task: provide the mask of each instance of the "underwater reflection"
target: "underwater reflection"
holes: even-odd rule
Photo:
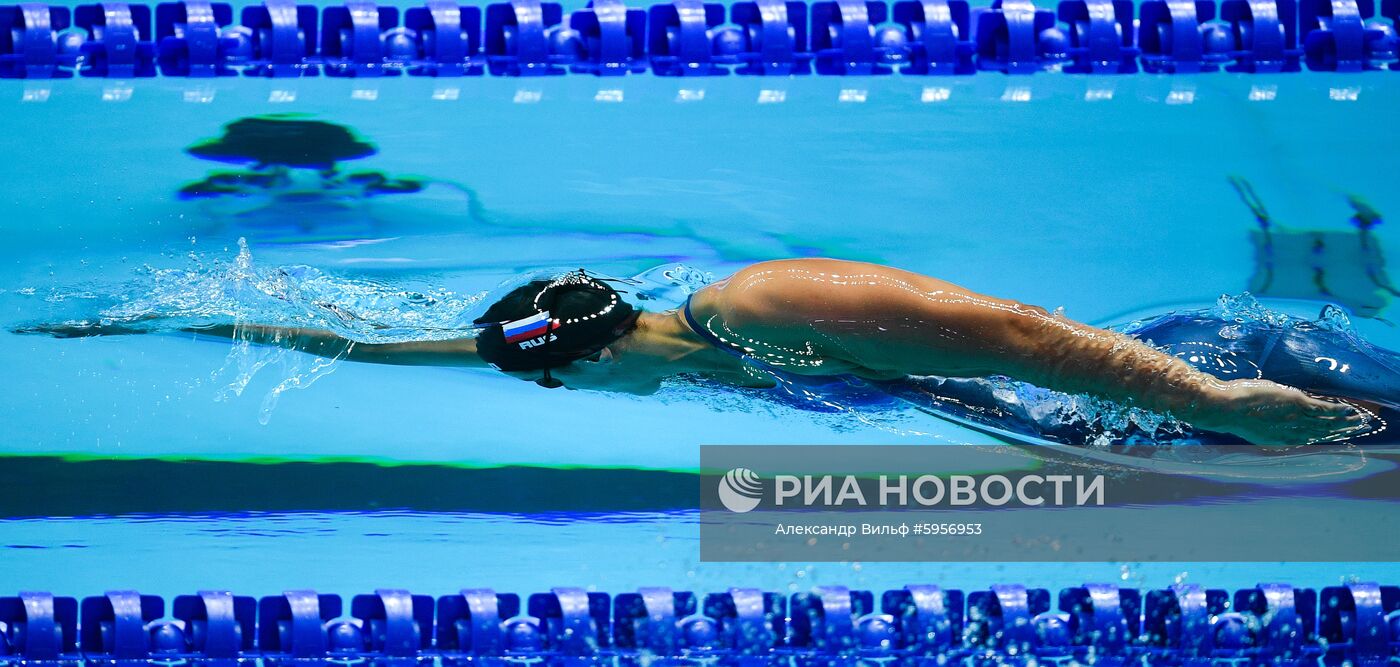
[[[188,148],[187,152],[199,158],[235,164],[251,164],[256,168],[272,166],[325,170],[334,170],[338,162],[369,157],[377,152],[375,146],[358,138],[346,127],[322,121],[300,119],[290,115],[242,118],[227,125],[223,136],[201,142]]]
[[[731,226],[710,227],[703,218],[672,211],[660,219],[651,213],[630,214],[573,203],[548,215],[514,215],[508,212],[485,210],[475,189],[460,182],[430,176],[402,175],[357,166],[380,155],[376,144],[347,126],[298,114],[274,114],[240,118],[225,125],[221,134],[194,143],[185,150],[192,157],[223,165],[178,188],[178,199],[198,208],[198,233],[247,238],[254,246],[315,244],[469,234],[473,250],[491,242],[510,244],[511,267],[555,262],[537,244],[542,234],[563,235],[577,252],[588,252],[598,261],[663,257],[753,261],[777,255],[850,254],[848,250],[753,226],[737,231]],[[752,183],[718,180],[672,180],[650,177],[623,179],[624,189],[565,180],[557,186],[582,194],[618,196],[659,196],[713,194],[720,203],[774,197],[772,189],[756,188]],[[456,265],[499,264],[499,256],[489,252],[461,252]],[[551,193],[549,183],[542,183],[539,192]]]
[[[1381,214],[1357,194],[1348,196],[1348,203],[1354,213],[1349,219],[1354,231],[1299,229],[1287,227],[1274,220],[1248,180],[1233,175],[1229,181],[1256,219],[1257,228],[1249,232],[1257,263],[1248,285],[1249,292],[1262,297],[1302,299],[1342,305],[1361,317],[1378,318],[1400,291],[1387,275],[1383,250],[1375,230],[1383,221]]]
[[[212,221],[261,242],[294,243],[376,238],[403,233],[459,230],[480,217],[476,195],[467,187],[444,180],[391,175],[377,170],[346,170],[344,163],[376,156],[378,148],[345,126],[292,114],[242,118],[225,125],[222,135],[199,142],[185,149],[193,157],[243,168],[212,170],[202,179],[186,184],[177,191],[181,200],[198,202],[203,213]]]

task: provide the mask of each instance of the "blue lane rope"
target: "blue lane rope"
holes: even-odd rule
[[[266,666],[370,661],[376,665],[537,663],[625,667],[663,658],[682,660],[664,664],[854,664],[858,661],[969,667],[1087,664],[1115,667],[1132,664],[1202,667],[1314,667],[1325,666],[1382,667],[1400,660],[1400,587],[1356,582],[1317,590],[1270,583],[1232,592],[1189,584],[1147,591],[1091,583],[1057,592],[1012,584],[967,592],[930,585],[912,585],[880,594],[830,585],[789,596],[742,587],[704,595],[657,587],[614,595],[563,587],[525,597],[486,589],[467,589],[437,598],[391,589],[351,597],[347,611],[341,597],[301,589],[259,599],[216,590],[175,597],[167,613],[163,598],[120,590],[80,600],[35,591],[0,599],[0,664],[142,665],[262,663]]]
[[[326,76],[525,76],[573,73],[612,76],[649,71],[660,76],[779,75],[885,75],[954,75],[985,71],[1021,74],[1047,70],[1090,74],[1191,73],[1224,69],[1241,72],[1400,70],[1396,26],[1400,19],[1400,0],[1336,0],[1070,0],[1062,0],[1055,9],[1036,6],[1032,0],[992,0],[991,6],[970,8],[966,0],[820,0],[741,0],[728,6],[702,0],[676,0],[644,9],[626,6],[622,0],[593,0],[583,9],[566,14],[559,3],[540,0],[510,0],[478,7],[437,0],[403,11],[360,0],[321,9],[292,0],[269,0],[244,8],[236,18],[229,3],[187,0],[154,6],[114,2],[67,7],[33,3],[0,6],[0,78],[120,77]]]

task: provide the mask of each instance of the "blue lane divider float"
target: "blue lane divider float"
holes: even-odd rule
[[[235,596],[225,591],[202,591],[195,595],[176,596],[172,604],[172,615],[184,636],[182,657],[189,659],[199,656],[212,663],[210,667],[231,667],[239,661],[255,656],[256,636],[256,600],[248,596]]]
[[[1105,584],[1088,584],[1060,591],[1058,604],[1074,656],[1079,663],[1093,663],[1104,667],[1122,667],[1135,657],[1136,651],[1135,641],[1141,634],[1141,598],[1138,591]]]
[[[265,664],[278,665],[292,661],[327,658],[330,647],[346,640],[348,635],[354,635],[353,627],[346,622],[335,623],[341,612],[341,600],[338,596],[317,594],[313,591],[295,590],[286,592],[281,596],[264,597],[258,603],[258,647]]]
[[[726,592],[707,595],[704,607],[705,616],[714,620],[719,629],[719,639],[715,648],[730,656],[737,656],[746,663],[750,660],[764,660],[783,646],[787,635],[787,599],[778,594],[751,588],[732,588]]]
[[[1356,71],[1400,67],[1395,22],[1400,19],[1400,0],[1345,0],[1173,0],[1061,0],[1054,8],[1037,6],[1033,0],[992,0],[991,6],[971,8],[966,0],[742,0],[729,6],[704,0],[672,0],[643,9],[626,5],[624,0],[593,0],[585,8],[566,14],[559,3],[542,0],[503,0],[481,9],[452,0],[434,0],[402,10],[366,0],[352,0],[320,10],[296,0],[267,0],[245,7],[236,21],[228,2],[184,0],[154,6],[111,2],[69,8],[33,3],[0,6],[0,78],[114,77],[308,76],[465,75],[532,76],[575,72],[606,76],[651,72],[664,76],[769,75],[878,75],[898,71],[910,75],[956,75],[984,71],[1024,74],[1047,70],[1097,74],[1209,72],[1223,67],[1235,72]]]
[[[978,68],[1013,74],[1030,73],[1061,64],[1067,59],[1069,46],[1067,35],[1057,26],[1054,11],[1036,6],[1029,0],[994,0],[990,8],[974,10],[974,29]]]
[[[1139,45],[1143,69],[1153,73],[1193,73],[1215,71],[1229,59],[1229,52],[1233,46],[1233,38],[1226,23],[1215,21],[1215,3],[1201,0],[1144,0],[1140,8]]]
[[[1235,63],[1228,67],[1229,71],[1270,73],[1299,71],[1301,52],[1297,43],[1297,6],[1295,0],[1223,0],[1221,4],[1221,18],[1229,24],[1229,34],[1233,36],[1230,53]]]
[[[669,4],[655,5],[650,9],[648,17],[648,50],[653,71],[661,76],[713,76],[729,74],[729,66],[738,62],[738,55],[743,47],[744,36],[737,28],[724,27],[726,11],[725,5],[697,0],[675,0]]]
[[[105,596],[85,598],[81,603],[80,628],[80,644],[87,659],[118,662],[148,660],[156,654],[177,651],[183,644],[183,635],[172,621],[161,621],[164,614],[164,601],[157,596],[143,595],[133,591],[110,591]]]
[[[1298,589],[1286,584],[1262,584],[1254,589],[1236,591],[1233,604],[1235,612],[1247,619],[1242,628],[1252,632],[1252,638],[1236,642],[1250,647],[1246,651],[1278,663],[1299,666],[1316,663],[1324,650],[1315,641],[1317,606],[1316,592],[1308,589]]]
[[[1139,50],[1135,43],[1134,0],[1068,0],[1059,4],[1058,18],[1069,27],[1067,35],[1069,42],[1067,52],[1072,62],[1064,68],[1068,72],[1101,74],[1114,73],[1132,73],[1137,71],[1137,58]]]
[[[591,0],[585,8],[571,14],[569,25],[577,34],[582,46],[579,62],[572,67],[573,71],[591,73],[603,76],[613,76],[646,71],[649,65],[646,53],[646,14],[645,10],[628,8],[621,0]]]
[[[1393,62],[1389,65],[1392,70],[1400,70],[1400,61],[1396,61],[1397,52],[1400,48],[1396,43],[1400,41],[1396,34],[1400,29],[1400,0],[1382,0],[1381,13],[1390,22],[1388,26],[1384,23],[1379,21],[1373,22],[1380,32],[1387,43],[1375,51],[1382,53],[1389,53]],[[1385,28],[1389,27],[1388,34]]]
[[[155,34],[160,72],[167,76],[203,77],[230,76],[237,74],[231,65],[238,56],[231,51],[238,43],[237,37],[225,38],[223,33],[233,25],[233,12],[230,4],[188,0],[183,2],[157,4],[155,18]]]
[[[966,641],[976,652],[973,657],[979,665],[996,665],[1002,655],[1021,656],[1014,664],[1023,664],[1035,646],[1037,637],[1044,635],[1056,639],[1050,643],[1062,645],[1062,633],[1056,632],[1063,623],[1057,616],[1049,615],[1050,595],[1046,589],[1031,589],[1019,584],[993,586],[990,590],[973,592],[968,595]]]
[[[413,53],[408,74],[422,76],[453,77],[482,74],[484,60],[479,54],[481,50],[481,10],[477,7],[457,4],[456,0],[429,0],[426,6],[406,9],[404,16],[406,35],[413,45]]]
[[[1394,611],[1388,616],[1385,610],[1395,607],[1397,591],[1392,587],[1384,587],[1371,583],[1352,583],[1345,586],[1323,588],[1319,595],[1329,603],[1320,608],[1318,635],[1326,644],[1327,663],[1349,662],[1357,667],[1380,667],[1391,662],[1400,641],[1394,631],[1399,629]]]
[[[1174,664],[1183,667],[1210,667],[1216,650],[1216,634],[1225,624],[1217,625],[1220,615],[1225,613],[1229,605],[1229,593],[1221,589],[1209,589],[1193,584],[1181,584],[1168,589],[1149,591],[1145,599],[1140,643],[1148,662],[1156,664]],[[1221,655],[1228,656],[1232,654],[1227,651]]]
[[[155,63],[155,46],[152,35],[152,14],[150,6],[113,2],[76,6],[73,17],[74,25],[87,34],[81,49],[82,57],[81,73],[85,76],[126,78],[155,76],[156,72]]]
[[[325,73],[331,76],[373,77],[401,73],[391,65],[409,64],[418,50],[412,36],[404,28],[398,28],[398,11],[390,7],[380,7],[370,0],[351,0],[344,5],[324,8],[322,20],[320,52]]]
[[[70,9],[35,3],[0,7],[0,78],[69,78],[81,57],[82,35],[66,31],[72,23]]]
[[[817,73],[831,75],[864,74],[887,74],[891,72],[890,65],[903,62],[907,52],[905,31],[895,26],[879,26],[888,19],[885,3],[862,0],[825,0],[812,4],[812,47]]]
[[[78,640],[79,617],[77,600],[70,597],[57,597],[47,592],[21,592],[17,597],[0,597],[0,660],[53,663],[58,662],[73,662],[81,659]]]
[[[939,74],[972,74],[975,70],[973,59],[976,48],[972,35],[971,12],[966,0],[899,0],[893,6],[893,21],[906,30],[907,56],[908,63],[903,72],[916,75]]]
[[[247,40],[235,48],[246,56],[244,73],[253,76],[283,77],[314,76],[320,72],[312,56],[316,54],[317,14],[314,6],[296,4],[294,0],[266,0],[263,4],[244,8],[241,19],[244,30],[233,33],[236,39]]]
[[[620,650],[628,650],[654,655],[676,655],[681,646],[706,648],[718,637],[713,619],[696,616],[697,604],[696,596],[689,592],[675,592],[667,588],[650,587],[640,589],[635,593],[618,594],[614,599],[612,635],[615,646]]]
[[[1375,4],[1370,0],[1302,0],[1299,10],[1300,39],[1309,69],[1328,71],[1358,71],[1383,67],[1384,63],[1396,59],[1396,35],[1393,25],[1375,19]]]
[[[513,621],[520,613],[520,600],[518,595],[507,593],[499,594],[489,589],[462,589],[459,594],[440,597],[437,601],[435,646],[446,667],[469,663],[479,657],[497,655],[524,648],[513,643],[517,638],[531,633],[514,631]]]
[[[1316,590],[1273,583],[1233,592],[1188,584],[1148,591],[1091,583],[1058,591],[1007,584],[970,592],[915,584],[880,594],[831,584],[788,596],[743,587],[704,595],[656,586],[614,596],[578,588],[557,588],[525,597],[486,589],[467,589],[435,599],[392,588],[351,597],[347,611],[340,596],[299,589],[259,600],[218,590],[174,597],[168,617],[163,598],[118,590],[80,600],[36,591],[0,598],[0,664],[132,667],[180,664],[231,667],[257,660],[270,667],[360,663],[397,667],[441,662],[444,667],[532,662],[554,665],[612,665],[636,667],[666,658],[754,667],[782,663],[817,666],[863,660],[969,667],[1088,664],[1178,667],[1319,666],[1385,667],[1400,660],[1400,586],[1355,582]]]
[[[896,644],[900,649],[915,655],[945,655],[958,658],[963,642],[963,630],[964,594],[958,590],[945,590],[935,585],[907,585],[901,589],[886,591],[881,598],[881,609],[895,620],[897,635]]]
[[[580,588],[560,587],[547,592],[529,595],[527,606],[529,616],[537,620],[542,641],[540,650],[548,655],[567,657],[584,657],[606,652],[610,645],[608,630],[611,613],[609,606],[610,596],[604,593],[588,592]]]
[[[808,6],[801,2],[782,0],[747,0],[731,6],[731,22],[739,27],[745,39],[736,57],[744,64],[737,71],[741,74],[764,75],[800,75],[809,73],[812,56],[808,48],[807,29]]]
[[[491,4],[486,8],[484,50],[490,72],[496,75],[523,76],[564,74],[566,66],[576,61],[581,46],[577,35],[563,26],[563,11],[559,3],[536,0],[512,0],[511,2]]]

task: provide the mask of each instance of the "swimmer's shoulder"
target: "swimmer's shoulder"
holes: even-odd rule
[[[813,317],[823,317],[835,301],[840,301],[850,290],[844,289],[872,276],[883,275],[897,270],[871,263],[823,258],[804,258],[760,262],[746,267],[714,286],[713,304],[718,313],[735,326],[775,322],[780,324],[809,323]]]
[[[690,301],[691,312],[701,320],[718,318],[728,327],[764,327],[782,319],[783,313],[791,310],[796,292],[802,288],[793,276],[802,272],[809,260],[777,260],[757,263],[739,270],[729,277],[695,294]]]
[[[690,301],[691,314],[699,321],[719,322],[732,331],[740,331],[775,341],[785,340],[792,335],[806,338],[812,321],[828,317],[835,303],[851,299],[852,295],[844,294],[848,276],[866,275],[885,268],[861,262],[813,258],[766,261],[745,267],[727,278],[696,293]]]

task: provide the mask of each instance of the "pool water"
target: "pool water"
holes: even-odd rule
[[[968,590],[983,590],[996,583],[1028,583],[1053,589],[1093,581],[1151,590],[1185,582],[1236,590],[1271,580],[1318,587],[1354,580],[1389,582],[1395,580],[1395,565],[1387,563],[920,563],[703,563],[698,561],[698,528],[694,514],[575,515],[536,517],[387,511],[371,513],[273,513],[236,516],[133,517],[19,520],[5,524],[7,571],[1,584],[11,590],[34,589],[81,595],[128,588],[168,596],[218,588],[256,596],[301,588],[348,594],[398,587],[435,596],[473,586],[525,594],[567,584],[615,594],[653,585],[707,593],[745,585],[789,594],[825,584],[879,591],[921,582]]]
[[[1400,99],[1393,72],[1353,75],[1068,76],[929,78],[520,79],[0,81],[0,109],[13,126],[0,176],[0,372],[8,385],[0,412],[7,455],[171,460],[304,461],[602,469],[693,470],[701,444],[951,444],[996,442],[989,436],[919,413],[876,419],[822,416],[725,392],[678,387],[652,398],[556,391],[485,371],[321,363],[295,352],[239,349],[225,342],[168,335],[61,340],[9,333],[22,325],[84,318],[144,296],[168,308],[250,298],[246,271],[282,276],[283,296],[358,289],[358,300],[401,315],[428,301],[465,314],[482,292],[527,269],[582,266],[619,277],[674,265],[720,277],[753,261],[824,255],[885,263],[1104,324],[1255,290],[1266,258],[1278,280],[1266,293],[1300,312],[1322,308],[1314,283],[1296,277],[1324,271],[1359,332],[1378,346],[1400,349],[1393,295],[1359,277],[1350,195],[1383,213],[1400,209],[1390,165],[1400,148],[1392,117]],[[560,504],[521,514],[430,509],[341,509],[275,499],[287,489],[269,487],[254,512],[155,502],[152,488],[126,488],[120,517],[88,504],[46,516],[52,502],[7,501],[9,519],[0,520],[0,590],[31,588],[85,594],[118,586],[167,595],[215,586],[257,595],[295,586],[349,592],[396,585],[431,594],[473,584],[523,591],[567,583],[615,591],[653,583],[706,591],[739,583],[781,590],[826,582],[878,588],[925,580],[971,588],[1013,579],[1054,587],[1092,578],[1161,587],[1181,577],[1228,588],[1273,578],[1320,586],[1348,577],[1394,579],[1393,564],[715,564],[698,562],[696,513],[675,507],[621,514]],[[257,167],[202,159],[187,149],[223,135],[227,123],[271,114],[344,126],[376,150],[344,161],[340,173],[378,173],[328,189],[312,169],[281,176],[302,180],[281,190],[191,198],[187,188],[220,172]],[[1263,257],[1257,223],[1227,179],[1247,178],[1276,223],[1277,256]],[[1400,247],[1400,231],[1383,223],[1371,230],[1373,264]],[[62,464],[30,485],[82,494]],[[417,187],[367,195],[365,183],[409,183]]]

